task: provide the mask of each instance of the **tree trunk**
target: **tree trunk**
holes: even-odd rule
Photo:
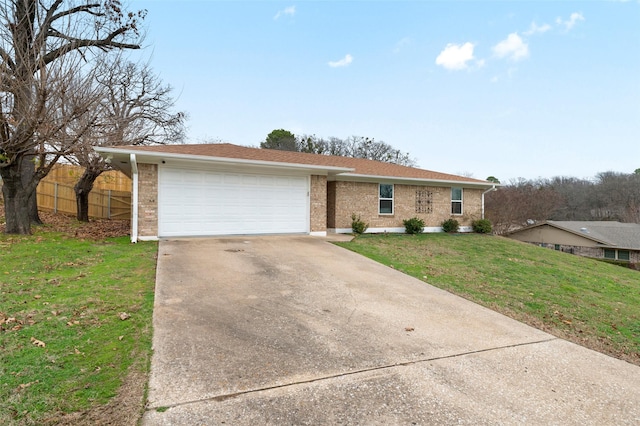
[[[17,162],[7,166],[0,168],[0,176],[2,176],[3,184],[2,188],[5,206],[5,233],[10,234],[18,234],[27,235],[31,234],[31,224],[28,203],[32,191],[23,184],[22,175],[20,166],[21,162]]]
[[[32,179],[34,179],[35,171],[35,155],[25,155],[22,164],[21,174],[22,178],[22,182],[24,187],[28,186]],[[39,216],[37,202],[37,189],[34,189],[29,196],[28,201],[28,211],[30,223],[33,225],[42,225],[43,223]]]
[[[77,221],[89,222],[89,194],[93,188],[94,182],[101,173],[102,172],[86,168],[82,176],[74,187],[77,205]]]

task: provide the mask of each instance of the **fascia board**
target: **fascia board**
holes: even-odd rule
[[[448,180],[417,178],[399,177],[389,176],[367,175],[351,173],[343,173],[336,176],[335,180],[342,181],[388,182],[392,182],[402,184],[433,184],[451,186],[457,186],[479,188],[484,188],[488,189],[500,185],[491,183]]]
[[[599,244],[598,243],[597,247],[602,248],[614,249],[623,250],[636,251],[640,251],[640,247],[629,247],[613,245]]]
[[[304,170],[322,172],[329,174],[337,174],[354,171],[354,169],[341,167],[279,162],[256,160],[251,160],[223,157],[202,156],[198,155],[153,152],[138,150],[125,150],[113,148],[99,147],[93,148],[99,153],[127,155],[135,153],[139,163],[143,163],[147,162],[154,163],[159,163],[164,159],[171,159],[185,161],[194,161],[208,163],[219,163],[237,165],[252,165],[272,168]]]

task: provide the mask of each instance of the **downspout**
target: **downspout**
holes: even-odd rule
[[[482,202],[481,213],[481,219],[485,219],[485,194],[489,193],[490,192],[498,190],[494,184],[491,188],[487,190],[482,193],[481,202]]]
[[[131,238],[131,243],[137,243],[138,237],[138,171],[136,159],[136,155],[132,153],[130,155],[130,162],[132,173],[132,215]]]

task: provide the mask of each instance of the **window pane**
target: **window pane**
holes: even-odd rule
[[[393,197],[393,185],[389,184],[381,184],[379,185],[380,189],[380,193],[379,197],[381,198],[385,198],[392,199]]]
[[[611,249],[604,249],[604,258],[611,259],[615,259],[615,250]]]
[[[393,201],[391,200],[380,200],[379,209],[379,213],[384,214],[392,214],[393,212]]]
[[[452,202],[452,204],[451,213],[457,215],[462,214],[462,203],[460,202]]]
[[[618,259],[627,261],[630,260],[630,252],[626,250],[619,250],[618,253]]]
[[[462,201],[462,188],[452,188],[451,197],[453,202],[454,201]]]

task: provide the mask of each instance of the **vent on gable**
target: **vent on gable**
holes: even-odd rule
[[[588,234],[589,232],[588,228],[584,227],[580,228],[580,231],[584,233]]]

